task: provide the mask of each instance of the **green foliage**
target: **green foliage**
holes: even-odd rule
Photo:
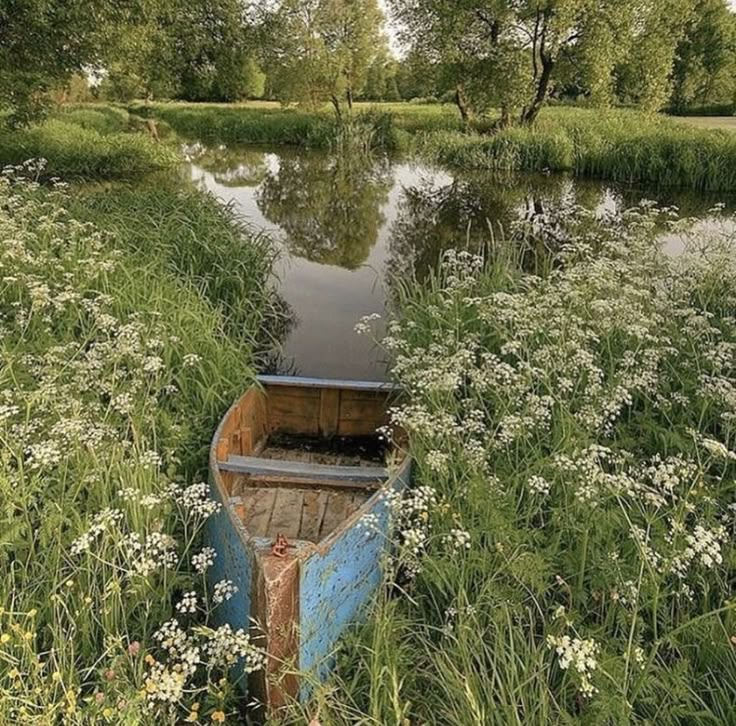
[[[242,84],[240,91],[245,98],[254,99],[263,98],[266,86],[266,76],[256,61],[252,56],[246,57],[241,70],[243,75]]]
[[[497,120],[493,117],[474,122],[471,133],[463,132],[464,126],[449,107],[437,105],[384,104],[376,107],[376,113],[357,113],[355,127],[372,128],[370,145],[385,149],[416,153],[427,159],[459,168],[518,171],[572,171],[579,175],[628,182],[713,191],[736,190],[736,136],[727,132],[692,128],[662,117],[645,115],[634,111],[597,111],[559,107],[546,109],[533,127],[507,129],[490,133]],[[151,108],[155,114],[185,136],[237,143],[274,143],[326,148],[332,145],[342,127],[326,112],[311,113],[256,106],[229,107],[171,104],[154,104]]]
[[[66,178],[129,178],[177,164],[179,156],[174,150],[164,145],[156,143],[144,135],[111,131],[120,120],[114,113],[92,110],[81,110],[58,116],[31,127],[10,132],[0,135],[0,164],[20,164],[28,159],[43,159],[47,161],[44,173],[49,176],[60,176]]]
[[[265,284],[275,260],[275,251],[268,239],[254,231],[229,208],[218,204],[212,197],[197,190],[181,186],[175,179],[158,178],[129,186],[94,188],[79,195],[69,207],[76,218],[89,221],[114,232],[119,244],[150,261],[156,260],[184,283],[195,287],[212,308],[220,312],[229,340],[242,342],[255,351],[271,348],[270,334],[281,326],[277,312],[282,306],[272,289]],[[156,229],[156,243],[152,246],[148,238],[150,229]]]
[[[86,129],[92,129],[103,135],[116,132],[124,132],[128,130],[130,125],[130,117],[126,109],[100,104],[92,104],[86,105],[76,104],[72,106],[65,106],[52,115],[55,119],[79,126]]]
[[[281,0],[273,14],[268,52],[270,59],[268,67],[272,90],[276,98],[286,103],[295,102],[303,103],[314,109],[326,101],[332,101],[338,113],[341,100],[345,98],[349,106],[362,91],[366,83],[369,69],[376,58],[385,55],[385,39],[382,34],[383,15],[376,0]]]
[[[672,105],[678,113],[689,107],[722,104],[728,109],[726,115],[730,115],[736,107],[736,16],[725,0],[699,0],[689,23],[686,34],[679,46],[673,72],[673,83]]]
[[[206,487],[197,484],[206,470],[208,438],[224,410],[252,379],[253,348],[244,342],[259,335],[252,327],[235,339],[229,337],[225,306],[212,306],[199,289],[207,275],[198,260],[212,271],[228,269],[242,253],[252,262],[266,250],[261,240],[250,251],[242,230],[214,198],[141,189],[107,197],[103,209],[70,191],[51,190],[6,178],[0,184],[0,228],[6,272],[0,285],[2,320],[2,447],[0,475],[0,724],[39,723],[89,724],[94,723],[144,724],[184,722],[197,700],[202,718],[231,709],[235,689],[220,679],[228,674],[227,660],[200,666],[196,674],[172,667],[154,634],[168,620],[177,617],[190,644],[203,656],[212,634],[201,630],[215,607],[191,563],[206,514]],[[248,319],[256,326],[270,304],[266,261],[237,270],[248,279],[249,305],[262,311]],[[196,615],[175,608],[185,592],[197,594]],[[182,229],[197,229],[197,237],[182,235]],[[81,221],[88,216],[98,217],[99,225]],[[148,209],[146,226],[136,217]]]
[[[98,65],[121,27],[130,21],[140,4],[137,0],[36,0],[3,2],[0,8],[0,111],[10,111],[9,121],[22,125],[36,117],[48,106],[50,99],[48,92],[68,82],[73,73],[82,73],[86,66]]]
[[[459,89],[458,105],[464,118],[501,107],[501,126],[517,121],[525,124],[534,121],[553,89],[561,70],[572,57],[578,80],[595,103],[604,104],[611,102],[614,74],[622,64],[629,63],[628,94],[648,109],[659,109],[667,97],[668,79],[677,45],[694,0],[656,0],[643,4],[637,0],[614,0],[592,3],[587,0],[524,1],[471,0],[459,3],[449,0],[418,2],[411,0],[391,0],[391,7],[403,30],[404,39],[418,55],[430,59],[441,67],[447,82]]]
[[[693,0],[660,0],[653,5],[653,10],[642,18],[636,17],[639,29],[632,44],[628,49],[626,57],[617,69],[619,97],[626,103],[635,103],[646,111],[653,112],[658,111],[665,107],[671,95],[671,74],[679,41],[684,35],[686,24],[692,13],[694,4]]]
[[[335,120],[328,113],[312,114],[291,109],[287,110],[241,106],[233,107],[200,104],[196,105],[176,104],[153,104],[150,108],[157,117],[165,121],[176,131],[186,137],[196,139],[216,139],[238,143],[270,143],[325,147],[329,145],[335,134]],[[140,107],[132,105],[131,110],[137,112]]]

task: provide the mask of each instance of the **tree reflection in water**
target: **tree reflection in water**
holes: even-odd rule
[[[655,193],[631,187],[611,185],[594,180],[575,179],[565,175],[509,175],[456,173],[449,183],[438,185],[435,176],[429,176],[424,182],[404,188],[396,219],[392,226],[389,258],[387,269],[389,278],[412,276],[424,277],[437,264],[442,253],[449,249],[461,249],[484,254],[492,247],[492,241],[502,239],[513,241],[520,265],[527,271],[536,271],[548,266],[550,255],[566,242],[559,220],[577,205],[604,213],[634,206],[653,197],[661,207],[676,207],[683,216],[707,217],[706,212],[717,200],[687,192],[659,190]],[[666,217],[662,216],[659,232],[665,234]]]
[[[278,168],[267,173],[257,193],[258,206],[265,218],[280,227],[285,233],[284,240],[290,254],[314,262],[354,270],[365,263],[385,221],[383,211],[392,183],[391,165],[386,158],[344,154],[338,155],[303,152],[297,155],[282,156]]]
[[[247,187],[256,187],[261,184],[268,171],[265,152],[253,147],[230,147],[223,144],[210,146],[197,142],[183,146],[182,150],[187,161],[212,174],[214,181],[221,186],[232,188]]]

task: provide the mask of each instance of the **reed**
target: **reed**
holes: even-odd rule
[[[731,191],[736,189],[736,134],[690,127],[662,116],[648,116],[632,110],[605,111],[557,106],[545,109],[534,127],[495,130],[495,115],[475,122],[466,130],[451,106],[407,104],[357,104],[354,117],[375,130],[370,144],[384,149],[416,154],[435,162],[463,168],[520,171],[570,171],[576,174],[634,184],[678,187],[706,191]],[[238,105],[155,104],[148,110],[185,136],[237,143],[273,143],[328,148],[347,132],[327,108],[314,113],[268,105]]]
[[[555,108],[546,110],[535,127],[502,131],[493,135],[455,132],[424,132],[415,138],[413,147],[416,152],[439,163],[465,168],[526,171],[567,170],[579,175],[636,184],[679,187],[705,191],[731,191],[736,189],[736,135],[723,131],[692,128],[661,117],[648,117],[632,111],[598,112],[580,109]]]
[[[322,113],[310,113],[289,109],[236,106],[197,104],[162,103],[150,106],[150,112],[167,123],[180,135],[190,138],[226,141],[231,143],[284,144],[323,148],[328,147],[334,139],[337,125],[333,115],[326,111]],[[134,105],[129,108],[135,113],[148,113],[147,107]]]

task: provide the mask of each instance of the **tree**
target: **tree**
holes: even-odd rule
[[[211,100],[232,101],[263,94],[265,79],[255,59],[255,49],[250,24],[241,0],[151,0],[148,8],[118,33],[115,44],[108,52],[107,76],[103,89],[113,97],[124,98],[131,94],[149,97],[176,97],[188,100]]]
[[[400,97],[397,82],[398,63],[392,58],[386,48],[386,52],[376,56],[367,70],[365,84],[362,91],[362,97],[367,100],[376,101],[399,101]]]
[[[427,57],[420,49],[414,48],[399,62],[396,71],[396,81],[400,97],[404,100],[409,100],[417,98],[439,97],[446,88],[441,88],[440,80],[443,76],[441,63]]]
[[[119,28],[125,25],[147,0],[3,0],[0,7],[0,107],[9,111],[11,123],[26,123],[41,112],[50,101],[47,91],[63,86],[74,73],[82,73],[87,67],[101,64],[109,47]]]
[[[684,36],[677,49],[673,73],[673,83],[672,106],[681,110],[693,104],[704,105],[710,103],[736,103],[736,14],[730,10],[726,0],[698,0]]]
[[[468,121],[473,113],[483,113],[495,105],[501,108],[501,124],[519,123],[528,124],[535,120],[553,88],[558,67],[564,57],[575,55],[580,61],[593,96],[604,101],[610,97],[614,69],[637,47],[645,78],[639,91],[658,99],[669,74],[675,49],[693,0],[390,0],[394,18],[401,24],[404,40],[421,55],[443,65],[456,87],[456,102],[463,117]],[[665,29],[660,35],[657,30],[660,25]]]
[[[282,0],[272,14],[270,22],[269,67],[274,93],[283,102],[300,102],[315,107],[331,100],[339,117],[343,98],[351,108],[353,100],[364,88],[371,65],[387,44],[382,32],[384,18],[376,0]]]
[[[262,70],[255,58],[251,55],[246,57],[243,69],[243,80],[242,89],[245,97],[255,99],[263,97],[265,93],[266,81],[266,75]]]
[[[624,60],[616,71],[619,78],[619,94],[622,100],[635,104],[647,111],[656,112],[665,106],[672,90],[672,73],[677,47],[683,36],[695,4],[694,0],[650,0],[645,6],[649,12],[636,14],[634,30],[631,34],[632,41],[629,46]]]

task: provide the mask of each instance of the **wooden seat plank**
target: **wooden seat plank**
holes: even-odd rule
[[[301,478],[312,478],[316,480],[338,480],[343,479],[354,480],[384,480],[388,478],[388,471],[385,467],[365,466],[340,466],[324,465],[293,461],[231,455],[227,460],[218,462],[219,466],[222,470],[259,476],[293,476]]]

